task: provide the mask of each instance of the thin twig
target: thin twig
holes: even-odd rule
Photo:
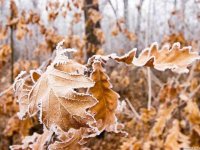
[[[10,86],[5,90],[0,93],[0,98],[2,96],[11,90],[13,85]]]
[[[135,109],[129,100],[127,98],[125,99],[131,109],[133,113],[136,117],[138,119],[142,118],[140,116]]]
[[[148,83],[148,110],[152,109],[151,108],[151,102],[152,92],[151,79],[151,71],[149,67],[147,69]]]
[[[200,87],[200,85],[198,85],[196,89],[195,88],[193,92],[189,94],[189,98],[191,98],[199,91]]]
[[[110,4],[115,16],[117,21],[116,22],[118,27],[121,32],[122,30],[122,29],[117,19],[118,19],[118,16],[116,11],[111,1],[112,0],[108,0],[109,4]]]
[[[150,70],[151,74],[152,80],[153,81],[160,87],[163,87],[164,83]],[[143,73],[147,76],[146,72],[147,71],[143,69],[143,71],[142,69]]]

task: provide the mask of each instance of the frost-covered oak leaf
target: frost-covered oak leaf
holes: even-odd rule
[[[89,92],[97,99],[98,103],[89,110],[95,114],[95,118],[96,120],[101,122],[100,130],[102,130],[108,128],[114,124],[115,124],[117,120],[116,119],[115,113],[117,106],[119,96],[116,92],[111,89],[112,87],[111,83],[109,82],[109,78],[104,71],[104,70],[101,65],[101,62],[97,61],[96,60],[93,64],[93,71],[91,75],[91,79],[95,82],[95,85],[89,89]]]
[[[71,127],[75,128],[79,128],[81,126],[88,126],[87,123],[92,120],[92,116],[85,110],[96,104],[96,100],[90,95],[76,92],[74,89],[85,88],[93,87],[94,83],[90,79],[79,73],[77,68],[76,72],[71,72],[74,68],[72,67],[74,62],[75,66],[77,63],[71,60],[67,60],[65,64],[58,64],[56,59],[47,69],[36,83],[33,88],[30,94],[30,98],[31,102],[29,106],[29,111],[30,115],[34,115],[38,110],[40,110],[40,118],[43,123],[49,128],[53,125],[57,125],[62,128],[62,130],[66,131]],[[56,69],[56,64],[59,68],[66,68],[61,70]],[[68,63],[70,70],[66,70]],[[59,67],[63,65],[64,67]]]
[[[111,58],[112,58],[119,62],[123,62],[127,64],[132,64],[139,67],[144,66],[152,67],[156,69],[161,71],[165,71],[166,69],[170,69],[175,72],[180,73],[187,73],[189,70],[187,68],[191,63],[198,59],[200,59],[200,56],[195,52],[191,52],[191,47],[186,47],[180,48],[180,44],[178,43],[174,43],[171,49],[167,46],[163,46],[160,51],[157,43],[153,43],[150,48],[145,49],[140,53],[138,57],[136,55],[136,49],[131,50],[131,51],[123,56],[119,57],[115,55],[112,55]]]
[[[32,87],[26,98],[26,100],[29,104],[28,105],[28,112],[30,116],[34,116],[38,111],[40,115],[39,120],[48,128],[52,128],[58,125],[62,130],[66,131],[71,128],[88,127],[94,120],[93,116],[87,112],[87,108],[88,109],[96,104],[96,99],[90,95],[85,93],[79,93],[75,91],[83,88],[89,88],[94,85],[93,81],[87,77],[83,75],[85,67],[72,60],[67,58],[64,54],[67,50],[57,53],[57,54],[53,62],[47,68],[45,72],[40,75],[39,79],[35,74],[35,78],[38,79]],[[22,87],[22,91],[24,90]]]
[[[23,119],[26,115],[28,111],[28,107],[30,102],[28,98],[29,94],[34,83],[35,82],[39,79],[40,75],[41,74],[37,71],[30,71],[31,73],[31,77],[27,72],[23,71],[16,77],[14,84],[13,83],[13,88],[15,92],[15,96],[17,97],[17,101],[19,105],[19,110],[18,117],[21,119]]]

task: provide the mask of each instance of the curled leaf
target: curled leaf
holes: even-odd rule
[[[90,95],[86,93],[79,93],[74,90],[93,87],[94,83],[88,77],[84,76],[85,67],[78,63],[69,59],[61,52],[58,52],[57,55],[54,60],[51,65],[47,67],[46,71],[40,75],[33,70],[31,76],[35,84],[27,89],[26,88],[26,79],[21,79],[17,82],[19,83],[18,87],[19,95],[26,107],[21,109],[25,114],[28,110],[29,116],[33,116],[39,112],[40,116],[39,119],[48,129],[58,125],[62,130],[66,131],[72,128],[89,127],[90,123],[94,122],[94,118],[87,110],[96,104],[96,99]],[[66,50],[62,52],[65,52],[68,50]]]
[[[101,65],[101,62],[97,61],[93,63],[93,71],[91,75],[91,79],[95,82],[95,85],[89,89],[89,92],[97,99],[98,103],[94,106],[91,109],[90,107],[91,112],[95,114],[95,118],[97,121],[101,121],[102,124],[100,128],[101,130],[107,128],[112,125],[116,123],[116,118],[115,113],[117,106],[119,96],[116,92],[111,89],[112,87],[111,83],[109,82],[109,78],[104,71],[104,70]]]
[[[26,115],[28,112],[28,107],[30,102],[28,98],[28,96],[31,90],[31,87],[30,82],[28,82],[30,79],[30,75],[29,77],[25,71],[23,71],[16,77],[13,88],[15,92],[15,96],[17,97],[17,101],[19,105],[20,111],[18,113],[18,117],[21,119],[23,119]]]
[[[169,69],[175,72],[180,73],[187,73],[189,70],[187,68],[191,63],[198,59],[200,59],[200,56],[195,52],[191,52],[191,47],[186,47],[180,48],[180,44],[178,43],[173,44],[173,45],[171,49],[167,46],[162,47],[160,51],[158,48],[158,47],[157,43],[153,43],[150,48],[145,49],[140,53],[138,57],[136,57],[136,51],[135,49],[133,50],[121,57],[116,56],[110,57],[113,59],[119,62],[123,62],[127,64],[131,64],[131,61],[133,65],[141,67],[142,66],[152,67],[156,69],[162,71],[166,71],[164,70]]]

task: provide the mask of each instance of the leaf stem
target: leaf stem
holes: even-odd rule
[[[147,78],[148,82],[148,110],[152,109],[151,108],[151,100],[152,94],[152,90],[151,86],[152,88],[151,83],[151,71],[149,67],[147,68],[147,72],[148,80]]]

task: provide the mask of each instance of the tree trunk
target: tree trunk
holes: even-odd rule
[[[14,43],[14,28],[12,24],[10,27],[10,39],[11,55],[11,83],[15,82],[14,81],[14,58],[15,60],[14,56],[15,58]],[[10,20],[11,20],[17,17],[17,7],[14,1],[15,0],[11,0],[10,3],[10,11],[11,9],[10,16]]]
[[[85,8],[84,6],[85,23],[85,27],[86,41],[87,39],[86,43],[86,47],[87,59],[91,57],[92,55],[96,54],[97,50],[101,47],[101,43],[98,39],[96,35],[94,34],[94,30],[98,28],[100,29],[100,20],[95,23],[93,22],[89,16],[89,11],[93,9],[94,10],[99,12],[99,8],[98,4],[93,4],[93,0],[85,0],[84,4]]]

